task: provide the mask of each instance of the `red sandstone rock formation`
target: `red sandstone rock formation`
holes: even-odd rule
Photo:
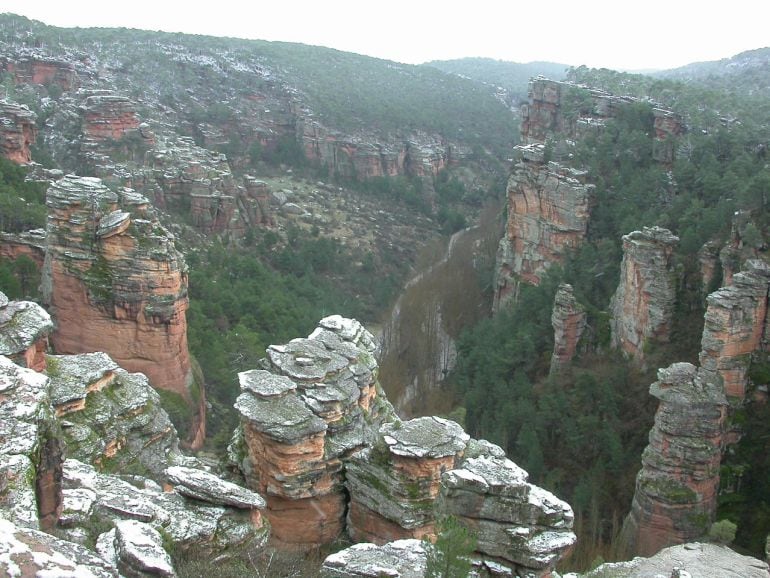
[[[25,106],[19,105],[2,100],[0,104],[0,154],[12,161],[19,164],[25,164],[32,161],[30,147],[35,141],[37,136],[37,128],[35,124],[36,115]]]
[[[550,373],[555,374],[570,363],[576,354],[577,345],[586,326],[586,311],[577,301],[574,296],[572,286],[561,283],[555,296],[554,305],[551,319],[554,330],[554,349],[551,360]]]
[[[586,234],[593,194],[594,185],[585,184],[585,172],[565,167],[554,162],[545,163],[542,145],[533,145],[525,147],[517,147],[522,156],[521,161],[517,163],[508,183],[508,224],[498,257],[495,309],[516,294],[517,283],[522,282],[537,285],[541,276],[551,264],[562,262],[568,251],[580,245]]]
[[[47,193],[48,217],[48,244],[44,274],[45,297],[58,324],[52,340],[57,353],[81,353],[103,350],[129,371],[145,373],[154,387],[174,391],[189,401],[192,378],[186,335],[187,283],[186,265],[173,244],[173,238],[154,216],[146,198],[128,190],[116,194],[107,189],[99,179],[70,175],[51,185]]]
[[[108,140],[117,141],[132,132],[138,131],[141,122],[136,112],[135,104],[128,98],[105,91],[97,91],[98,93],[87,96],[81,108],[82,120],[81,126],[84,137],[93,141],[104,141]]]
[[[652,343],[663,343],[668,342],[676,294],[676,284],[673,276],[671,256],[678,238],[666,229],[658,227],[646,227],[641,231],[635,231],[623,237],[623,258],[618,288],[612,299],[610,307],[612,313],[611,326],[613,347],[620,349],[638,361],[643,361],[645,346]]]
[[[650,442],[642,455],[642,468],[637,477],[636,488],[631,511],[624,524],[623,541],[632,555],[651,556],[664,547],[696,540],[706,533],[715,515],[724,424],[727,413],[727,402],[721,385],[713,381],[707,372],[688,363],[676,363],[666,369],[658,369],[658,381],[651,385],[650,393],[661,400],[650,435]]]
[[[54,84],[65,90],[70,90],[77,85],[77,75],[73,64],[68,61],[36,56],[25,56],[14,60],[6,59],[0,63],[3,70],[12,74],[17,84],[34,84],[47,85]]]
[[[296,339],[285,345],[269,347],[267,361],[271,371],[255,370],[239,374],[242,392],[235,405],[242,417],[242,432],[237,438],[242,453],[235,460],[244,472],[248,485],[266,495],[274,538],[282,542],[315,545],[332,542],[344,530],[346,505],[342,459],[353,451],[363,448],[382,420],[391,415],[392,407],[377,391],[373,338],[358,322],[335,316],[323,319],[317,329],[308,339]]]
[[[747,263],[744,271],[733,276],[732,284],[709,295],[702,340],[702,348],[699,359],[702,368],[723,386],[725,393],[732,402],[739,403],[745,399],[748,371],[752,353],[762,349],[768,320],[768,291],[770,287],[770,266],[762,260],[752,260]]]
[[[45,253],[46,234],[44,229],[38,229],[19,234],[0,233],[0,258],[7,259],[13,261],[22,256],[28,257],[41,269],[44,263]]]

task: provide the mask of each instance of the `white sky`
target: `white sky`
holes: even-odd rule
[[[120,27],[297,42],[324,46],[409,63],[474,56],[481,56],[517,62],[540,60],[628,70],[671,68],[692,62],[725,58],[746,50],[770,46],[770,3],[765,0],[731,0],[723,3],[710,0],[526,0],[384,0],[377,2],[362,0],[219,0],[208,1],[134,0],[119,3],[108,0],[0,0],[0,12],[13,12],[57,26]]]

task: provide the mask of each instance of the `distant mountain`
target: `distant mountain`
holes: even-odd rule
[[[442,71],[505,89],[510,94],[519,97],[526,97],[529,80],[534,76],[542,75],[554,80],[561,80],[565,78],[568,65],[549,62],[541,62],[519,63],[478,57],[441,61],[431,61],[423,65],[437,68]]]
[[[740,53],[734,56],[714,61],[698,62],[689,64],[678,68],[658,72],[651,75],[660,78],[671,79],[691,83],[701,84],[711,88],[733,91],[739,91],[754,95],[763,94],[770,95],[770,46]]]

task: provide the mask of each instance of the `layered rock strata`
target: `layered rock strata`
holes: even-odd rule
[[[557,373],[570,364],[576,353],[578,344],[587,323],[585,308],[577,302],[571,285],[562,283],[558,288],[555,296],[551,319],[554,332],[554,349],[551,360],[550,369],[551,374]]]
[[[48,336],[53,330],[54,326],[50,316],[43,308],[33,302],[25,301],[9,301],[5,294],[0,291],[0,354],[8,357],[14,362],[39,372],[44,370],[46,365],[45,354],[48,347]]]
[[[466,459],[459,468],[446,472],[441,479],[441,489],[437,509],[440,515],[452,515],[477,535],[476,553],[481,575],[494,575],[503,568],[517,576],[550,577],[556,565],[574,546],[577,536],[572,532],[573,514],[571,507],[545,490],[527,482],[529,474],[497,452],[490,453],[485,449],[478,456]]]
[[[725,393],[734,404],[745,400],[748,374],[752,353],[767,349],[767,339],[768,309],[768,293],[770,289],[770,266],[762,260],[751,260],[746,263],[745,270],[732,276],[732,284],[708,295],[700,358],[700,364],[711,380],[721,385]]]
[[[69,457],[93,464],[103,471],[118,473],[127,471],[136,472],[141,471],[158,478],[170,464],[181,458],[177,433],[160,403],[160,398],[143,374],[126,372],[105,353],[98,352],[77,355],[47,356],[47,372],[50,379],[51,401],[57,417],[61,419],[63,436]]]
[[[38,267],[42,269],[44,263],[46,239],[46,233],[44,229],[35,229],[17,234],[0,232],[0,258],[14,261],[23,256],[27,257],[33,261]]]
[[[192,376],[186,338],[187,280],[186,264],[174,245],[174,238],[159,222],[145,197],[124,189],[118,195],[106,188],[99,179],[69,175],[50,186],[47,193],[48,219],[48,243],[43,278],[44,297],[59,325],[51,338],[58,353],[73,354],[104,350],[121,366],[130,371],[145,373],[154,387],[172,391],[191,401]]]
[[[348,531],[353,540],[378,543],[407,538],[420,538],[435,534],[435,512],[434,503],[439,494],[441,477],[444,472],[455,468],[464,454],[469,437],[457,423],[435,417],[423,417],[404,422],[389,423],[382,426],[379,437],[374,446],[351,457],[347,464],[346,476],[350,495],[350,506],[348,514]]]
[[[623,257],[618,288],[611,301],[611,337],[613,347],[621,350],[637,361],[644,361],[645,347],[657,343],[665,343],[669,340],[676,295],[676,284],[673,272],[672,253],[679,239],[666,229],[658,227],[646,227],[641,231],[635,231],[623,237]]]
[[[333,541],[343,529],[346,507],[342,460],[352,452],[365,447],[382,421],[391,417],[393,408],[381,395],[377,381],[374,338],[356,321],[333,316],[322,320],[316,330],[306,339],[296,339],[287,344],[268,347],[265,365],[269,370],[254,370],[239,374],[242,392],[235,404],[241,416],[241,429],[235,441],[241,452],[236,459],[249,485],[267,496],[268,512],[277,539],[287,543],[321,544]]]
[[[720,384],[711,379],[707,372],[688,363],[676,363],[665,369],[658,370],[658,380],[650,386],[650,393],[660,400],[653,427],[649,436],[649,444],[642,454],[642,468],[637,477],[632,507],[623,527],[623,540],[631,553],[649,557],[664,547],[694,540],[704,535],[713,521],[716,505],[725,418],[727,414],[727,400]]]
[[[552,162],[546,162],[542,145],[517,146],[520,157],[508,182],[508,222],[498,255],[495,305],[496,309],[516,295],[518,283],[539,284],[541,277],[550,265],[562,262],[569,251],[579,246],[585,237],[593,201],[594,186],[585,182],[586,173]]]
[[[37,138],[36,115],[25,106],[12,103],[4,100],[0,100],[0,154],[6,158],[18,164],[28,164],[32,159],[30,148]]]

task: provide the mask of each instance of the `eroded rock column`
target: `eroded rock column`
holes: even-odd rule
[[[666,229],[658,227],[647,227],[623,236],[623,258],[618,288],[610,303],[611,315],[612,345],[640,362],[644,360],[646,346],[656,343],[665,343],[669,340],[676,295],[676,284],[673,275],[672,253],[679,239]]]
[[[578,343],[587,323],[585,310],[577,301],[574,296],[572,285],[561,283],[555,296],[551,320],[554,331],[554,349],[551,360],[550,373],[555,374],[570,364],[576,353]]]
[[[651,556],[664,547],[696,540],[706,533],[715,516],[724,426],[727,410],[727,400],[721,385],[710,379],[707,373],[688,363],[676,363],[667,368],[658,370],[658,380],[651,385],[649,392],[660,400],[653,427],[649,436],[649,444],[642,454],[642,468],[638,475],[631,511],[624,524],[622,541],[627,545],[629,554]]]

